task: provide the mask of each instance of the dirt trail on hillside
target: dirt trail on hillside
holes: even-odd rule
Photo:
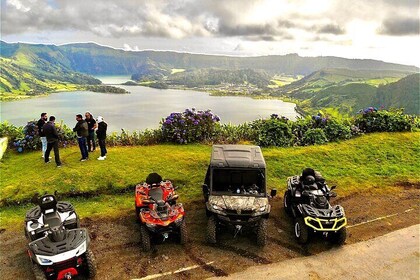
[[[135,221],[134,210],[127,212],[117,219],[97,219],[83,218],[81,225],[88,228],[92,239],[91,247],[96,256],[98,267],[97,279],[126,279],[141,278],[149,275],[174,271],[185,267],[198,266],[200,267],[172,275],[162,277],[158,279],[200,279],[216,276],[225,276],[241,271],[250,266],[268,264],[302,256],[309,256],[331,249],[332,245],[320,238],[304,246],[298,245],[293,236],[291,219],[284,214],[281,197],[272,200],[272,211],[269,221],[269,241],[267,246],[261,249],[256,245],[252,234],[245,234],[234,239],[231,233],[223,233],[219,244],[212,246],[205,243],[206,218],[202,201],[185,204],[190,241],[186,246],[182,246],[173,241],[155,245],[150,253],[141,252],[139,226]],[[420,184],[395,186],[398,190],[397,194],[373,195],[369,192],[352,194],[334,200],[332,204],[340,204],[345,208],[349,223],[347,245],[376,237],[418,223],[419,217]],[[26,254],[26,240],[22,231],[0,230],[0,274],[3,279],[33,279],[29,260]],[[368,222],[381,217],[380,219]]]

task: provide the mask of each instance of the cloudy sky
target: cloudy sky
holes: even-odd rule
[[[259,55],[297,53],[302,56],[338,56],[350,58],[370,58],[393,62],[420,66],[418,51],[420,47],[419,24],[419,0],[248,0],[117,0],[90,1],[86,0],[1,0],[1,39],[8,42],[21,42],[62,44],[72,42],[95,42],[100,44],[128,50],[140,50],[149,49],[246,56]]]

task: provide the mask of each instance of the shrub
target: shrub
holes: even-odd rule
[[[9,139],[8,144],[10,148],[15,147],[14,144],[15,139],[22,138],[24,137],[23,129],[22,127],[18,127],[5,121],[0,123],[0,136],[1,138],[6,137]]]
[[[403,114],[403,110],[393,111],[367,111],[365,110],[355,118],[355,124],[361,131],[366,133],[375,132],[396,132],[411,131],[415,126],[416,121],[416,117],[411,116]]]
[[[328,141],[333,141],[346,140],[351,138],[352,136],[352,132],[351,125],[348,121],[344,121],[344,122],[332,119],[327,119],[327,120],[324,127],[325,136],[327,137]]]
[[[215,131],[215,136],[212,142],[217,143],[234,144],[243,141],[254,141],[256,138],[256,134],[254,129],[248,122],[243,124],[236,125],[228,124],[223,124],[217,127]]]
[[[195,142],[201,142],[203,141],[208,142],[212,140],[217,128],[219,124],[220,118],[209,110],[205,111],[196,111],[193,107],[191,110],[187,109],[181,113],[172,113],[161,122],[161,127],[163,140],[169,142],[184,144]]]
[[[325,134],[324,130],[320,128],[310,128],[312,129],[308,129],[303,136],[301,143],[304,145],[308,145],[323,144],[327,142],[328,142],[327,136]]]
[[[263,119],[254,121],[251,125],[255,130],[256,135],[255,140],[256,144],[262,146],[277,146],[286,147],[292,145],[293,136],[291,127],[288,119],[283,117],[279,118],[277,115],[273,114],[270,119]]]

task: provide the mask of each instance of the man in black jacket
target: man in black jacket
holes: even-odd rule
[[[98,141],[100,148],[101,152],[101,156],[96,159],[100,160],[105,160],[106,158],[107,151],[106,146],[106,139],[107,123],[102,120],[104,119],[100,116],[98,116],[97,120],[97,124],[98,128],[96,132]]]
[[[86,121],[83,118],[81,114],[77,114],[79,115],[76,115],[77,124],[76,125],[73,129],[73,131],[77,133],[77,138],[82,157],[79,161],[84,161],[88,160],[88,155],[87,142],[86,138],[88,135],[88,125]]]
[[[40,138],[42,145],[42,157],[44,158],[47,147],[47,140],[44,133],[43,132],[43,127],[46,122],[47,122],[48,118],[47,113],[42,113],[40,118],[37,123],[38,130],[38,134]]]
[[[45,124],[43,126],[43,132],[47,140],[47,146],[44,158],[45,163],[50,163],[49,156],[52,149],[54,149],[55,160],[57,167],[61,167],[61,161],[60,161],[58,145],[59,137],[57,131],[55,127],[55,118],[54,116],[50,116],[49,121]]]

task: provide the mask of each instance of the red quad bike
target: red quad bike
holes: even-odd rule
[[[180,244],[185,244],[187,240],[187,231],[185,219],[185,212],[181,203],[175,203],[178,197],[175,193],[175,189],[170,181],[163,181],[161,176],[156,173],[150,173],[145,182],[137,185],[135,191],[135,199],[136,219],[140,222],[141,242],[143,251],[149,251],[151,248],[151,238],[160,239],[163,243],[170,235],[174,234],[178,236]]]

